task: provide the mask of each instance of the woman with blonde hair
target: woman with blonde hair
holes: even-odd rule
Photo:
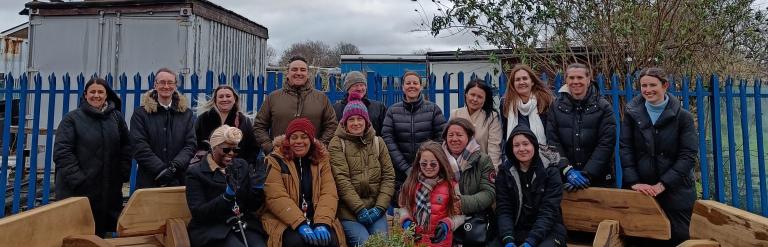
[[[197,141],[197,152],[196,157],[200,158],[212,148],[207,141],[213,131],[220,126],[225,125],[231,126],[240,129],[243,134],[242,141],[238,144],[242,152],[239,157],[246,160],[253,168],[257,162],[257,156],[259,152],[259,148],[252,130],[252,120],[239,110],[239,96],[234,88],[228,85],[219,85],[214,91],[210,100],[202,100],[201,104],[197,109],[198,117],[195,123],[195,129]]]

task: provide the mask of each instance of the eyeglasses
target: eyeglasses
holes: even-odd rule
[[[426,167],[437,168],[439,164],[437,161],[431,161],[429,162],[421,162],[419,163],[421,167],[426,168]]]
[[[228,147],[226,148],[222,148],[223,152],[226,154],[233,152],[235,154],[239,154],[241,150],[239,147]]]
[[[162,81],[157,81],[156,84],[160,86],[172,86],[176,85],[176,82],[174,81],[168,80],[164,80]]]

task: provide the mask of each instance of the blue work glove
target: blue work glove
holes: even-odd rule
[[[532,245],[527,242],[526,242],[522,245],[520,246],[522,247],[532,247]]]
[[[503,247],[518,247],[513,243],[508,243]]]
[[[372,223],[369,210],[365,208],[362,209],[357,212],[357,221],[365,225],[369,225],[372,224]]]
[[[441,242],[445,240],[447,236],[448,230],[448,225],[444,222],[439,222],[435,230],[434,235],[431,239],[430,237],[431,243],[436,244]]]
[[[567,182],[578,188],[583,189],[588,188],[589,186],[589,181],[582,173],[582,172],[577,170],[573,168],[570,168],[566,173]]]
[[[411,226],[413,224],[412,220],[405,220],[404,222],[403,220],[402,227],[403,229],[408,230]]]
[[[384,215],[384,210],[377,207],[371,208],[373,209],[368,210],[370,219],[371,219],[371,224],[372,224],[379,219]]]
[[[316,226],[314,230],[315,236],[317,240],[318,245],[327,246],[331,244],[331,237],[330,233],[326,227],[322,225],[318,226]]]
[[[317,245],[317,242],[316,235],[310,227],[306,224],[303,224],[299,226],[298,231],[305,243],[311,245]]]

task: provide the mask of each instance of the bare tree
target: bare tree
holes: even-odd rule
[[[280,60],[282,65],[287,64],[287,62],[291,57],[299,55],[305,57],[310,66],[327,67],[338,67],[340,63],[340,54],[360,54],[359,48],[353,44],[342,42],[338,43],[333,49],[327,44],[321,41],[306,41],[303,42],[292,44],[289,48],[284,51]]]

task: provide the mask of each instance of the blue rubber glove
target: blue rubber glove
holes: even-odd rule
[[[527,242],[526,242],[522,245],[520,246],[522,247],[532,247],[532,245]]]
[[[583,189],[589,187],[589,181],[582,173],[582,172],[573,168],[569,170],[568,170],[566,174],[567,180],[568,182],[576,187]]]
[[[331,244],[331,238],[330,233],[326,227],[321,225],[315,227],[314,231],[317,242],[318,245],[327,246]]]
[[[402,224],[402,228],[406,230],[408,230],[411,226],[413,224],[412,220],[405,220]]]
[[[365,208],[362,209],[357,212],[357,221],[365,225],[369,225],[372,224],[369,210]]]
[[[298,231],[305,243],[309,244],[310,245],[317,245],[317,242],[316,235],[310,227],[306,224],[303,224],[299,226]]]
[[[518,247],[513,243],[508,243],[503,247]]]
[[[431,239],[430,237],[431,243],[436,244],[441,242],[445,240],[447,236],[448,230],[448,225],[444,222],[439,222],[435,230],[434,235]]]
[[[371,218],[371,224],[372,224],[379,219],[384,215],[384,210],[381,209],[377,207],[375,207],[369,210],[368,209],[370,220]]]

